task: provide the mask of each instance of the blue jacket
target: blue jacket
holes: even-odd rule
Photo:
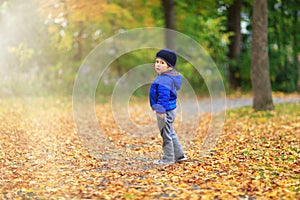
[[[159,113],[164,113],[167,111],[172,110],[176,108],[177,90],[179,90],[181,86],[182,82],[182,77],[179,73],[174,70],[171,70],[171,71],[158,75],[151,85],[149,95],[150,104],[153,110],[154,110]]]

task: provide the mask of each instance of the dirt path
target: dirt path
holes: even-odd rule
[[[252,98],[250,97],[246,97],[244,98],[236,98],[216,99],[211,100],[213,99],[204,98],[206,99],[201,99],[197,102],[196,100],[189,99],[180,101],[179,106],[179,108],[183,109],[188,115],[192,115],[198,113],[210,113],[213,108],[213,112],[218,112],[223,111],[229,109],[241,107],[246,106],[252,106]],[[300,95],[292,95],[294,96],[286,97],[274,97],[273,100],[274,104],[286,103],[289,102],[300,102]]]

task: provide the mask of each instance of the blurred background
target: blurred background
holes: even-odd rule
[[[237,91],[247,93],[252,89],[250,77],[252,19],[253,5],[252,0],[207,0],[197,1],[187,0],[183,1],[179,0],[49,0],[0,0],[0,97],[23,96],[71,95],[77,71],[87,55],[102,41],[116,34],[133,28],[154,27],[163,27],[173,29],[189,36],[206,49],[218,67],[223,77],[226,90],[229,94]],[[300,91],[299,76],[300,47],[300,27],[299,23],[300,11],[300,0],[268,0],[268,46],[270,69],[270,78],[273,91],[279,91],[288,93]],[[111,64],[98,84],[102,84],[101,95],[110,95],[113,88],[115,81],[131,68],[145,63],[154,62],[154,56],[157,50],[140,50],[122,56]],[[208,94],[207,89],[200,75],[194,75],[198,72],[186,61],[179,58],[178,69],[189,81],[199,96]],[[142,88],[135,95],[143,95],[148,88]],[[166,46],[171,47],[175,41],[166,41]]]

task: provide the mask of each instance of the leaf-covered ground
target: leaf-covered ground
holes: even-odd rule
[[[108,148],[102,147],[98,157],[89,153],[82,143],[73,120],[72,105],[69,99],[47,99],[27,98],[25,99],[0,99],[0,199],[176,199],[300,199],[300,103],[282,104],[276,106],[276,111],[266,112],[255,112],[250,108],[243,108],[227,111],[226,118],[222,134],[216,146],[203,156],[202,141],[206,134],[211,117],[207,114],[201,114],[197,129],[191,132],[188,125],[181,127],[179,135],[185,148],[189,161],[168,166],[156,166],[152,164],[153,160],[159,158],[161,154],[161,140],[155,128],[143,136],[134,137],[129,133],[120,129],[113,119],[107,104],[98,104],[96,107],[98,120],[109,143]],[[130,112],[132,119],[135,123],[149,123],[149,117],[145,116],[143,105],[135,104]],[[177,128],[181,125],[175,124]]]

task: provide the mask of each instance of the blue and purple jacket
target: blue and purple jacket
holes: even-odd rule
[[[163,73],[157,76],[156,78],[151,85],[149,93],[149,98],[152,109],[159,113],[164,113],[167,111],[173,110],[177,107],[176,103],[177,97],[177,90],[179,90],[181,86],[182,82],[182,76],[175,70],[171,70],[171,71]]]

